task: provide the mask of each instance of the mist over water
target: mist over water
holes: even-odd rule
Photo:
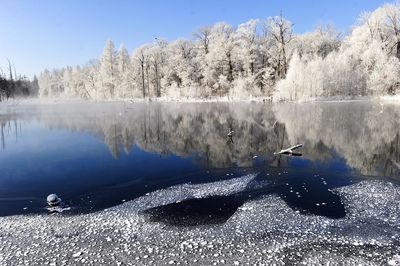
[[[381,105],[369,102],[292,104],[230,103],[104,103],[84,102],[49,104],[32,104],[9,106],[0,110],[1,149],[0,156],[0,195],[1,215],[45,212],[45,199],[48,194],[56,193],[72,206],[71,214],[96,211],[128,201],[158,190],[188,184],[204,184],[234,180],[253,173],[255,178],[244,187],[224,196],[218,195],[174,203],[145,211],[151,220],[179,225],[192,224],[224,223],[245,202],[270,194],[277,194],[293,210],[307,215],[314,214],[334,218],[345,217],[345,207],[339,196],[331,192],[333,188],[345,186],[367,179],[380,179],[396,181],[400,178],[400,109],[394,105]],[[301,157],[276,156],[272,153],[299,143],[303,144]],[[230,130],[235,131],[231,139],[227,135]],[[212,204],[215,208],[206,208]]]

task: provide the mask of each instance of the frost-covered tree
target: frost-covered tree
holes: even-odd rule
[[[99,69],[99,62],[96,60],[90,60],[82,70],[84,76],[84,80],[85,86],[91,99],[99,99],[97,85],[97,80]]]
[[[99,71],[98,80],[101,92],[100,93],[100,97],[109,98],[113,97],[115,92],[116,87],[118,84],[118,80],[119,76],[118,71],[118,53],[115,49],[114,43],[110,39],[103,50],[103,54],[100,60],[100,64]]]
[[[128,95],[129,90],[130,92],[130,85],[129,72],[132,71],[131,68],[131,60],[128,52],[123,43],[120,47],[119,52],[117,56],[117,61],[116,65],[118,70],[117,75],[118,73],[118,77],[116,79],[115,96],[119,98],[126,98]]]
[[[241,70],[243,71],[243,75],[248,76],[254,75],[258,66],[258,51],[259,49],[257,39],[257,31],[258,20],[251,20],[247,22],[239,25],[236,31],[236,36],[235,36],[238,47],[239,47],[238,52],[241,62]]]
[[[237,70],[235,64],[235,54],[234,50],[237,45],[235,40],[234,29],[231,25],[224,23],[215,24],[211,30],[209,48],[209,53],[205,56],[204,80],[205,86],[212,88],[214,95],[222,96],[228,94],[230,86],[221,86],[221,80],[231,83],[235,78]]]
[[[270,52],[271,58],[273,62],[277,78],[285,78],[287,72],[288,66],[288,62],[290,53],[289,46],[290,43],[293,39],[293,32],[292,28],[293,24],[289,21],[285,19],[281,14],[280,16],[269,18],[265,23],[265,29],[264,27],[265,34],[271,44],[272,51]]]
[[[338,51],[340,47],[341,43],[340,35],[333,26],[329,25],[325,26],[324,25],[320,25],[312,32],[307,33],[297,36],[293,39],[292,46],[298,53],[302,58],[312,58],[318,56],[324,58],[329,54],[334,51]]]
[[[212,27],[208,26],[200,29],[193,34],[196,40],[197,39],[199,41],[199,45],[204,55],[209,53],[209,47],[211,32],[211,28]]]
[[[148,51],[149,57],[149,62],[150,72],[151,77],[152,95],[156,97],[161,97],[163,90],[163,85],[162,81],[165,76],[165,67],[167,63],[167,42],[163,40],[157,39],[156,38],[156,42],[150,47]]]
[[[263,20],[250,20],[235,27],[226,23],[221,23],[201,28],[194,33],[192,40],[180,39],[169,43],[157,38],[154,42],[140,46],[130,55],[123,45],[117,52],[112,41],[108,41],[100,58],[82,67],[68,67],[49,71],[45,70],[39,77],[39,95],[45,97],[76,97],[88,99],[127,98],[145,98],[160,97],[177,99],[182,98],[228,97],[232,99],[248,99],[252,97],[272,97],[283,100],[306,100],[318,97],[346,96],[344,97],[396,94],[400,93],[400,4],[386,4],[372,12],[362,14],[347,36],[342,36],[331,26],[319,26],[314,31],[301,34],[293,34],[293,24],[281,15]]]
[[[148,76],[149,60],[148,51],[149,47],[150,46],[147,45],[140,47],[134,51],[133,56],[133,60],[138,69],[138,77],[143,98],[145,98],[147,94],[148,96],[149,87]]]
[[[364,13],[360,18],[360,23],[354,28],[352,34],[347,38],[346,47],[353,51],[353,55],[360,60],[360,67],[362,67],[368,77],[367,86],[371,93],[378,95],[385,94],[394,94],[399,90],[400,80],[399,64],[400,52],[400,6],[397,2],[396,4],[386,4],[371,13]]]
[[[60,97],[61,95],[64,91],[64,83],[63,78],[65,69],[61,69],[59,70],[54,70],[50,72],[49,70],[45,70],[44,72],[40,74],[39,79],[39,83],[40,89],[39,94],[40,96],[53,97]]]
[[[195,97],[199,96],[197,89],[198,89],[201,76],[201,69],[198,63],[197,57],[198,51],[194,43],[186,40],[178,40],[168,45],[167,52],[168,59],[166,67],[167,69],[167,74],[164,81],[164,86],[173,86],[177,88],[177,92],[168,93],[174,97]]]

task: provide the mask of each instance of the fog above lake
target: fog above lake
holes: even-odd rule
[[[48,104],[36,104],[12,105],[2,109],[0,116],[1,132],[1,149],[8,149],[10,143],[18,142],[18,137],[24,134],[24,129],[34,123],[38,123],[50,129],[59,129],[90,134],[95,136],[107,145],[114,158],[118,159],[121,153],[129,153],[136,144],[142,150],[163,156],[171,154],[182,157],[192,157],[195,163],[212,168],[220,168],[234,166],[247,167],[253,164],[252,156],[257,156],[272,166],[286,166],[289,157],[273,156],[274,152],[298,143],[303,143],[303,158],[315,163],[328,163],[338,159],[343,160],[351,168],[364,175],[400,177],[400,109],[394,105],[381,105],[369,102],[292,104],[230,103],[95,103],[78,102],[73,104],[60,103],[56,105]],[[232,129],[235,132],[231,141],[226,134]]]

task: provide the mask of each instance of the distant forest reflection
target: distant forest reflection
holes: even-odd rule
[[[71,131],[89,133],[102,139],[116,160],[122,152],[129,153],[135,145],[146,152],[156,153],[162,156],[171,154],[183,157],[193,157],[196,162],[206,167],[218,168],[234,166],[246,167],[252,165],[254,156],[261,158],[269,165],[284,166],[288,164],[288,158],[273,156],[273,152],[298,143],[303,143],[303,158],[320,163],[327,163],[337,158],[343,159],[347,165],[365,175],[382,175],[400,178],[400,107],[393,105],[381,105],[369,102],[351,103],[268,104],[254,103],[115,103],[78,103],[70,106],[60,105],[34,105],[21,109],[10,107],[0,115],[1,147],[6,150],[7,143],[24,131],[25,123],[36,121],[50,128],[66,129]],[[232,141],[226,136],[230,129],[234,131]]]

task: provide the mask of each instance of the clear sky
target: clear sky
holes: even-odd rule
[[[371,11],[382,5],[386,1],[370,0],[306,0],[302,1],[290,0],[275,1],[259,0],[147,0],[139,1],[115,0],[0,0],[0,67],[5,68],[7,64],[7,58],[15,64],[17,71],[30,77],[46,68],[51,69],[71,65],[83,64],[99,56],[107,39],[112,39],[118,47],[122,41],[130,52],[136,47],[144,43],[153,41],[155,37],[171,40],[178,38],[192,38],[192,32],[201,27],[223,21],[236,25],[254,18],[264,19],[268,17],[278,15],[283,12],[284,17],[292,21],[296,33],[310,31],[317,25],[323,23],[334,24],[341,32],[346,32],[362,11]]]

